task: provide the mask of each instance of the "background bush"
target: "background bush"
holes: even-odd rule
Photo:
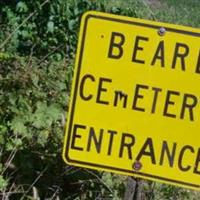
[[[65,113],[68,107],[70,88],[73,71],[74,62],[80,19],[83,13],[88,10],[96,10],[135,17],[171,22],[200,27],[200,14],[197,14],[200,8],[198,0],[186,1],[176,0],[161,1],[129,0],[125,1],[121,0],[27,0],[10,0],[4,1],[0,0],[0,124],[0,198],[5,199],[95,199],[122,199],[125,188],[125,177],[108,173],[99,172],[67,166],[61,159],[61,153],[65,121]],[[166,185],[149,182],[146,186],[146,199],[196,199],[200,198],[197,193]]]

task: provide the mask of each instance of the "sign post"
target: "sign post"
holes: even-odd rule
[[[64,144],[63,155],[64,160],[69,164],[93,169],[102,170],[159,181],[188,188],[200,190],[200,30],[192,28],[108,14],[97,12],[88,12],[83,16],[81,26],[77,53],[75,70],[68,121]]]

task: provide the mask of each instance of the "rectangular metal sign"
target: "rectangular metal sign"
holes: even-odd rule
[[[69,164],[93,169],[102,170],[140,177],[199,190],[200,186],[200,30],[198,29],[175,25],[96,12],[87,12],[82,18],[74,77],[71,98],[70,108],[64,144],[63,155],[64,160]]]

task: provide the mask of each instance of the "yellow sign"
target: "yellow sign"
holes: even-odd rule
[[[136,176],[199,190],[200,186],[200,30],[192,28],[169,24],[96,12],[88,12],[83,16],[81,25],[76,62],[75,74],[72,91],[70,108],[64,146],[63,157],[66,162],[72,165]]]

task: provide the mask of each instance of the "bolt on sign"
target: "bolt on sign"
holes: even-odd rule
[[[108,14],[93,11],[87,13],[82,17],[76,61],[75,73],[73,83],[70,108],[64,144],[63,157],[67,163],[78,166],[130,175],[181,186],[188,188],[200,190],[200,30],[193,28]]]

